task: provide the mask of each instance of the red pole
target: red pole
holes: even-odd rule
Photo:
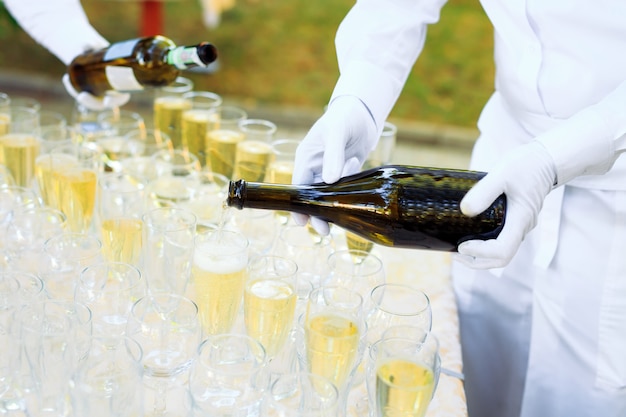
[[[140,36],[144,37],[157,35],[163,33],[163,4],[162,0],[143,0],[142,3]]]

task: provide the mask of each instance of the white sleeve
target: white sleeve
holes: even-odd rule
[[[424,45],[427,25],[439,21],[440,10],[447,0],[357,0],[338,28],[335,40],[340,76],[330,100],[343,95],[352,95],[358,97],[367,107],[380,131],[399,96],[408,76]]]
[[[74,57],[89,49],[99,49],[109,45],[108,41],[99,34],[91,25],[85,13],[79,0],[4,0],[7,9],[25,31],[37,42],[41,44],[65,64],[69,64]]]
[[[561,185],[581,175],[595,175],[607,173],[619,156],[626,151],[626,85],[625,80],[618,87],[600,101],[582,110],[557,126],[539,135],[536,139],[544,145],[554,160],[557,177],[554,185]]]

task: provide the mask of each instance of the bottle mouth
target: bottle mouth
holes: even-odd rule
[[[228,194],[226,200],[226,205],[230,207],[234,207],[240,210],[243,209],[243,194],[245,193],[246,185],[246,180],[241,179],[233,182],[233,180],[229,181]]]
[[[215,61],[218,57],[217,48],[212,44],[206,42],[202,42],[204,43],[199,44],[197,48],[198,55],[201,61],[207,65]]]

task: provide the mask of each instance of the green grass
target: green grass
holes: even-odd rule
[[[189,74],[198,90],[207,90],[257,106],[268,104],[322,109],[328,99],[338,75],[334,46],[334,34],[343,17],[353,4],[353,0],[238,0],[236,6],[222,15],[222,23],[210,31],[202,23],[200,2],[196,0],[166,1],[163,34],[171,38],[178,44],[191,44],[207,39],[217,45],[220,55],[220,70],[212,75]],[[478,2],[474,0],[451,0],[443,9],[440,22],[428,28],[428,39],[423,53],[410,75],[405,88],[391,114],[391,118],[473,127],[481,108],[493,89],[492,30]],[[0,69],[19,70],[61,77],[64,71],[63,65],[11,23],[7,15],[0,15]],[[111,42],[136,37],[142,12],[137,1],[84,0],[83,4],[94,26]]]

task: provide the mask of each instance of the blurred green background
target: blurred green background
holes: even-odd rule
[[[197,90],[208,90],[254,106],[275,105],[309,108],[320,111],[327,102],[338,75],[334,46],[334,36],[338,25],[355,0],[237,0],[235,7],[222,14],[220,25],[213,29],[206,28],[202,21],[202,9],[198,0],[179,0],[164,2],[164,34],[179,44],[193,44],[205,39],[217,45],[220,56],[220,69],[213,74],[185,74],[193,79]],[[439,24],[430,26],[425,49],[413,70],[390,118],[467,127],[474,127],[481,108],[493,90],[492,29],[477,0],[450,0],[443,10]],[[15,71],[59,77],[64,73],[64,66],[52,55],[36,43],[12,21],[3,10],[0,14],[0,70]],[[111,42],[138,36],[142,13],[138,0],[83,0],[83,5],[94,27]]]

